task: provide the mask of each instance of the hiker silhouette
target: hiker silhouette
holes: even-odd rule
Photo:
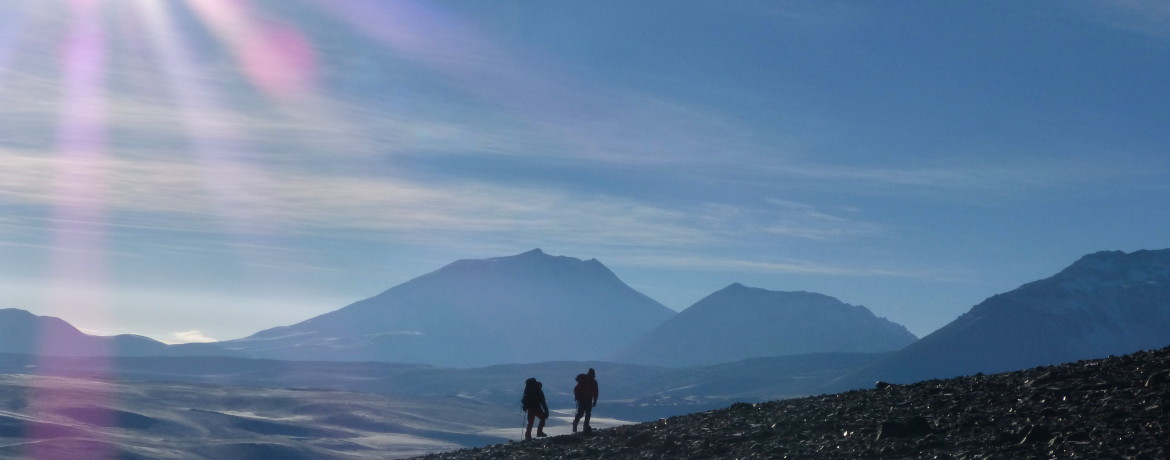
[[[537,433],[537,437],[543,437],[547,436],[543,431],[547,419],[549,415],[549,411],[544,394],[542,390],[542,384],[534,378],[528,378],[525,382],[525,387],[522,399],[522,410],[527,413],[527,424],[524,436],[525,441],[532,439],[532,429],[535,419],[539,418],[539,423]]]
[[[584,418],[583,432],[588,433],[592,431],[590,423],[592,408],[595,407],[598,399],[599,389],[596,379],[596,374],[594,368],[590,368],[586,374],[578,374],[576,377],[577,384],[574,388],[574,396],[577,403],[577,411],[573,422],[572,431],[575,434],[578,430],[578,424],[581,419]]]

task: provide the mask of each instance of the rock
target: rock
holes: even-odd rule
[[[1046,443],[1051,440],[1052,436],[1051,430],[1045,426],[1041,425],[1032,425],[1022,439],[1021,438],[1020,444]]]
[[[625,444],[628,447],[640,447],[645,445],[650,442],[653,438],[652,434],[648,431],[644,431],[630,438]]]
[[[578,436],[554,436],[545,441],[549,443],[562,445],[577,444],[584,442],[582,438]]]
[[[557,458],[567,460],[607,458],[809,458],[842,459],[867,458],[983,459],[994,458],[1112,458],[1151,459],[1170,458],[1165,439],[1170,423],[1170,347],[1120,358],[1084,361],[1008,373],[907,384],[877,384],[875,389],[752,404],[742,402],[723,409],[647,423],[594,431],[594,436],[560,436],[538,443],[521,442],[427,456],[433,460]]]
[[[883,422],[880,426],[876,440],[883,440],[891,438],[912,437],[927,435],[933,431],[927,419],[921,416],[914,416],[904,420],[897,421],[891,420]]]
[[[1164,371],[1153,374],[1146,381],[1144,387],[1155,388],[1163,386],[1168,382],[1170,382],[1170,371]]]

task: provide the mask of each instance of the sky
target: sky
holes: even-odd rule
[[[988,297],[1052,275],[1089,252],[1170,248],[1170,4],[1159,0],[1080,1],[697,1],[57,0],[4,0],[0,9],[0,306],[60,317],[94,335],[135,333],[171,343],[233,339],[335,310],[456,261],[513,255],[530,250],[601,261],[629,285],[677,311],[734,282],[774,290],[820,292],[869,309],[923,337]]]

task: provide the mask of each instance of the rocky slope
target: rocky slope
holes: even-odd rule
[[[916,458],[959,459],[1008,458],[1107,458],[1151,460],[1170,457],[1165,435],[1170,426],[1170,347],[1123,356],[1005,373],[896,385],[880,383],[873,389],[756,404],[738,403],[724,409],[601,430],[589,435],[568,435],[419,457],[431,460],[483,459],[710,458]]]
[[[735,283],[706,297],[662,324],[611,358],[611,361],[677,367],[726,363],[750,358],[836,352],[882,352],[898,350],[918,339],[903,326],[876,316],[866,307],[846,304],[833,297],[817,293],[771,291]]]

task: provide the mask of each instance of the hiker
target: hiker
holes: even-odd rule
[[[574,388],[574,396],[577,403],[577,411],[573,422],[572,431],[575,434],[578,430],[578,422],[584,417],[583,431],[588,434],[592,431],[590,423],[592,408],[595,407],[598,399],[599,391],[595,370],[591,367],[586,374],[578,374],[576,378],[577,384]]]
[[[524,440],[532,440],[532,429],[535,419],[539,417],[539,423],[537,433],[537,437],[545,437],[548,435],[543,432],[547,419],[549,415],[549,411],[544,394],[542,390],[542,384],[534,378],[528,378],[525,382],[525,387],[522,399],[522,410],[527,413],[527,423]]]

